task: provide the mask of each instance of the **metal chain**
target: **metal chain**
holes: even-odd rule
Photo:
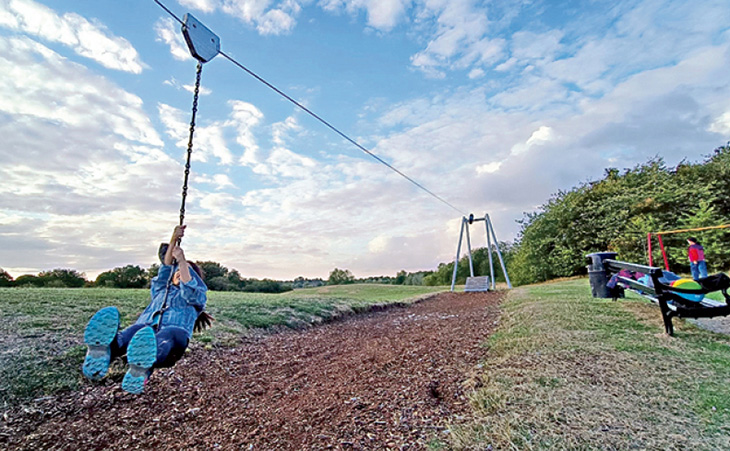
[[[182,202],[180,210],[180,225],[183,225],[185,213],[185,203],[187,195],[188,185],[188,181],[190,170],[190,164],[193,146],[193,138],[195,127],[195,123],[198,103],[199,91],[202,69],[202,63],[198,61],[197,68],[192,111],[192,117],[189,130],[190,131],[187,152],[187,158],[184,175],[184,183],[182,189]]]

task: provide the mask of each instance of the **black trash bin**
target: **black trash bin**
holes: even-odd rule
[[[603,264],[603,261],[607,259],[614,259],[618,254],[614,252],[598,252],[585,255],[589,262],[587,267],[592,296],[595,298],[613,298],[613,294],[607,286],[609,280]]]

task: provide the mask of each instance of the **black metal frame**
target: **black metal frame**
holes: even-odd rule
[[[713,290],[702,289],[698,290],[691,290],[675,287],[662,283],[659,279],[663,277],[663,272],[661,268],[635,264],[611,259],[603,260],[604,267],[610,277],[624,269],[649,275],[653,283],[653,287],[642,284],[633,279],[618,276],[619,283],[658,303],[661,311],[666,333],[671,336],[673,331],[672,317],[687,318],[709,318],[730,315],[730,296],[727,291],[730,286],[726,286]],[[721,291],[725,299],[727,305],[715,306],[691,301],[684,298],[678,294],[707,294],[716,291]]]

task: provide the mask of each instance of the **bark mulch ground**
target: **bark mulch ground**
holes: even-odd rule
[[[457,422],[469,413],[465,384],[475,367],[487,353],[482,344],[499,320],[500,293],[442,293],[409,307],[393,308],[350,318],[314,328],[249,338],[236,348],[206,350],[198,346],[173,368],[155,372],[141,397],[123,393],[118,383],[90,386],[73,393],[37,400],[31,408],[10,410],[0,422],[0,448],[21,449],[228,449],[261,450],[353,449],[424,449],[432,441],[448,441],[448,423]]]

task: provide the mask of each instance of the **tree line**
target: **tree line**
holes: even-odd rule
[[[86,280],[85,274],[72,269],[57,269],[42,272],[37,275],[23,275],[14,280],[6,271],[0,269],[0,287],[45,287],[68,288],[95,287],[118,288],[149,288],[151,280],[158,274],[159,265],[154,264],[150,267],[145,269],[137,265],[128,265],[103,272],[93,281]],[[196,263],[204,273],[204,279],[209,289],[215,291],[232,291],[274,293],[279,293],[292,290],[292,284],[285,282],[268,279],[243,278],[237,270],[230,270],[219,263],[211,261],[197,261]]]
[[[425,277],[433,271],[422,271],[411,273],[402,270],[394,276],[372,276],[365,278],[355,278],[349,270],[336,268],[330,272],[328,279],[317,278],[309,279],[300,276],[290,281],[282,281],[267,279],[244,278],[237,270],[228,268],[217,262],[211,261],[195,261],[204,274],[204,280],[211,291],[229,291],[279,293],[302,288],[312,288],[327,285],[335,285],[361,283],[406,285],[422,285]],[[146,269],[136,265],[126,265],[99,274],[94,281],[86,280],[85,274],[72,269],[58,269],[42,272],[37,275],[23,275],[14,280],[10,274],[0,268],[0,287],[45,287],[68,288],[93,287],[120,288],[149,288],[151,280],[158,274],[159,264],[154,264]]]
[[[434,271],[427,271],[407,272],[403,270],[399,271],[395,276],[371,276],[364,278],[355,278],[353,274],[347,269],[342,269],[336,268],[330,272],[326,285],[359,284],[380,284],[403,285],[424,285],[424,279],[429,275]]]

